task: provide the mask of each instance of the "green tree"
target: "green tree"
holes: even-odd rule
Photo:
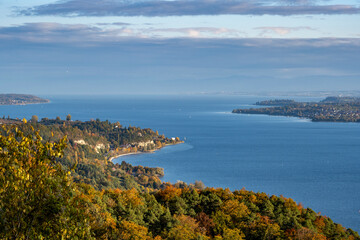
[[[69,113],[66,117],[66,121],[71,121],[71,115]]]

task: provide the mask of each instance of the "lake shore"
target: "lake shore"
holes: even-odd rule
[[[138,154],[142,154],[153,153],[158,150],[161,150],[163,147],[162,147],[157,149],[144,152],[138,151],[140,152],[135,152],[119,154],[115,156],[109,158],[108,160],[111,161],[117,158],[119,158],[125,156]],[[170,146],[171,146],[184,143],[184,141],[179,141],[181,142],[178,142],[170,144],[166,144],[164,147]]]
[[[148,152],[137,152],[125,153],[114,156],[110,158],[109,157],[109,161],[111,161],[118,158],[125,156],[139,154],[151,153],[155,151],[150,151]]]

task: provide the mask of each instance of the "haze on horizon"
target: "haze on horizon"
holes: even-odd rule
[[[64,1],[38,0],[29,2],[24,0],[10,1],[0,0],[0,73],[1,93],[26,93],[47,95],[58,94],[168,94],[212,92],[307,91],[335,91],[360,90],[360,0],[339,1],[335,0],[287,0],[271,1],[215,0],[135,1],[107,0],[68,0]]]

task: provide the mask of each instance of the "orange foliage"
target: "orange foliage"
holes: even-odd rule
[[[303,204],[301,203],[300,202],[297,206],[297,207],[300,212],[301,214],[304,208]]]
[[[180,196],[182,194],[182,190],[178,188],[172,186],[168,186],[163,190],[159,191],[158,194],[164,201],[168,201],[172,199],[177,196]]]
[[[324,218],[320,216],[318,216],[314,222],[314,225],[318,228],[316,229],[322,230],[326,225],[324,221]]]
[[[253,203],[257,202],[256,201],[256,196],[254,195],[250,195],[249,197],[249,201]]]

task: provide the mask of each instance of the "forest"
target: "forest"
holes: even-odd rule
[[[224,239],[228,240],[247,239],[360,239],[359,233],[335,223],[330,219],[283,196],[270,196],[265,193],[256,193],[244,189],[233,191],[226,189],[205,188],[201,182],[190,184],[179,182],[175,184],[165,183],[159,179],[164,173],[162,169],[153,169],[140,166],[135,167],[125,162],[115,165],[106,157],[97,159],[95,154],[108,153],[110,150],[94,152],[79,146],[93,146],[100,143],[109,144],[109,148],[120,147],[109,140],[118,138],[116,132],[126,132],[121,143],[132,144],[139,132],[148,138],[158,136],[157,132],[130,127],[126,128],[112,123],[97,121],[70,123],[64,121],[53,123],[46,119],[37,123],[34,119],[16,124],[6,124],[1,127],[0,146],[0,239],[164,239]],[[91,166],[92,171],[85,170],[83,175],[81,164]],[[80,145],[76,143],[80,138],[89,145]],[[119,179],[117,184],[113,182],[115,178]],[[99,183],[107,180],[109,184]],[[153,181],[149,179],[156,177]]]

